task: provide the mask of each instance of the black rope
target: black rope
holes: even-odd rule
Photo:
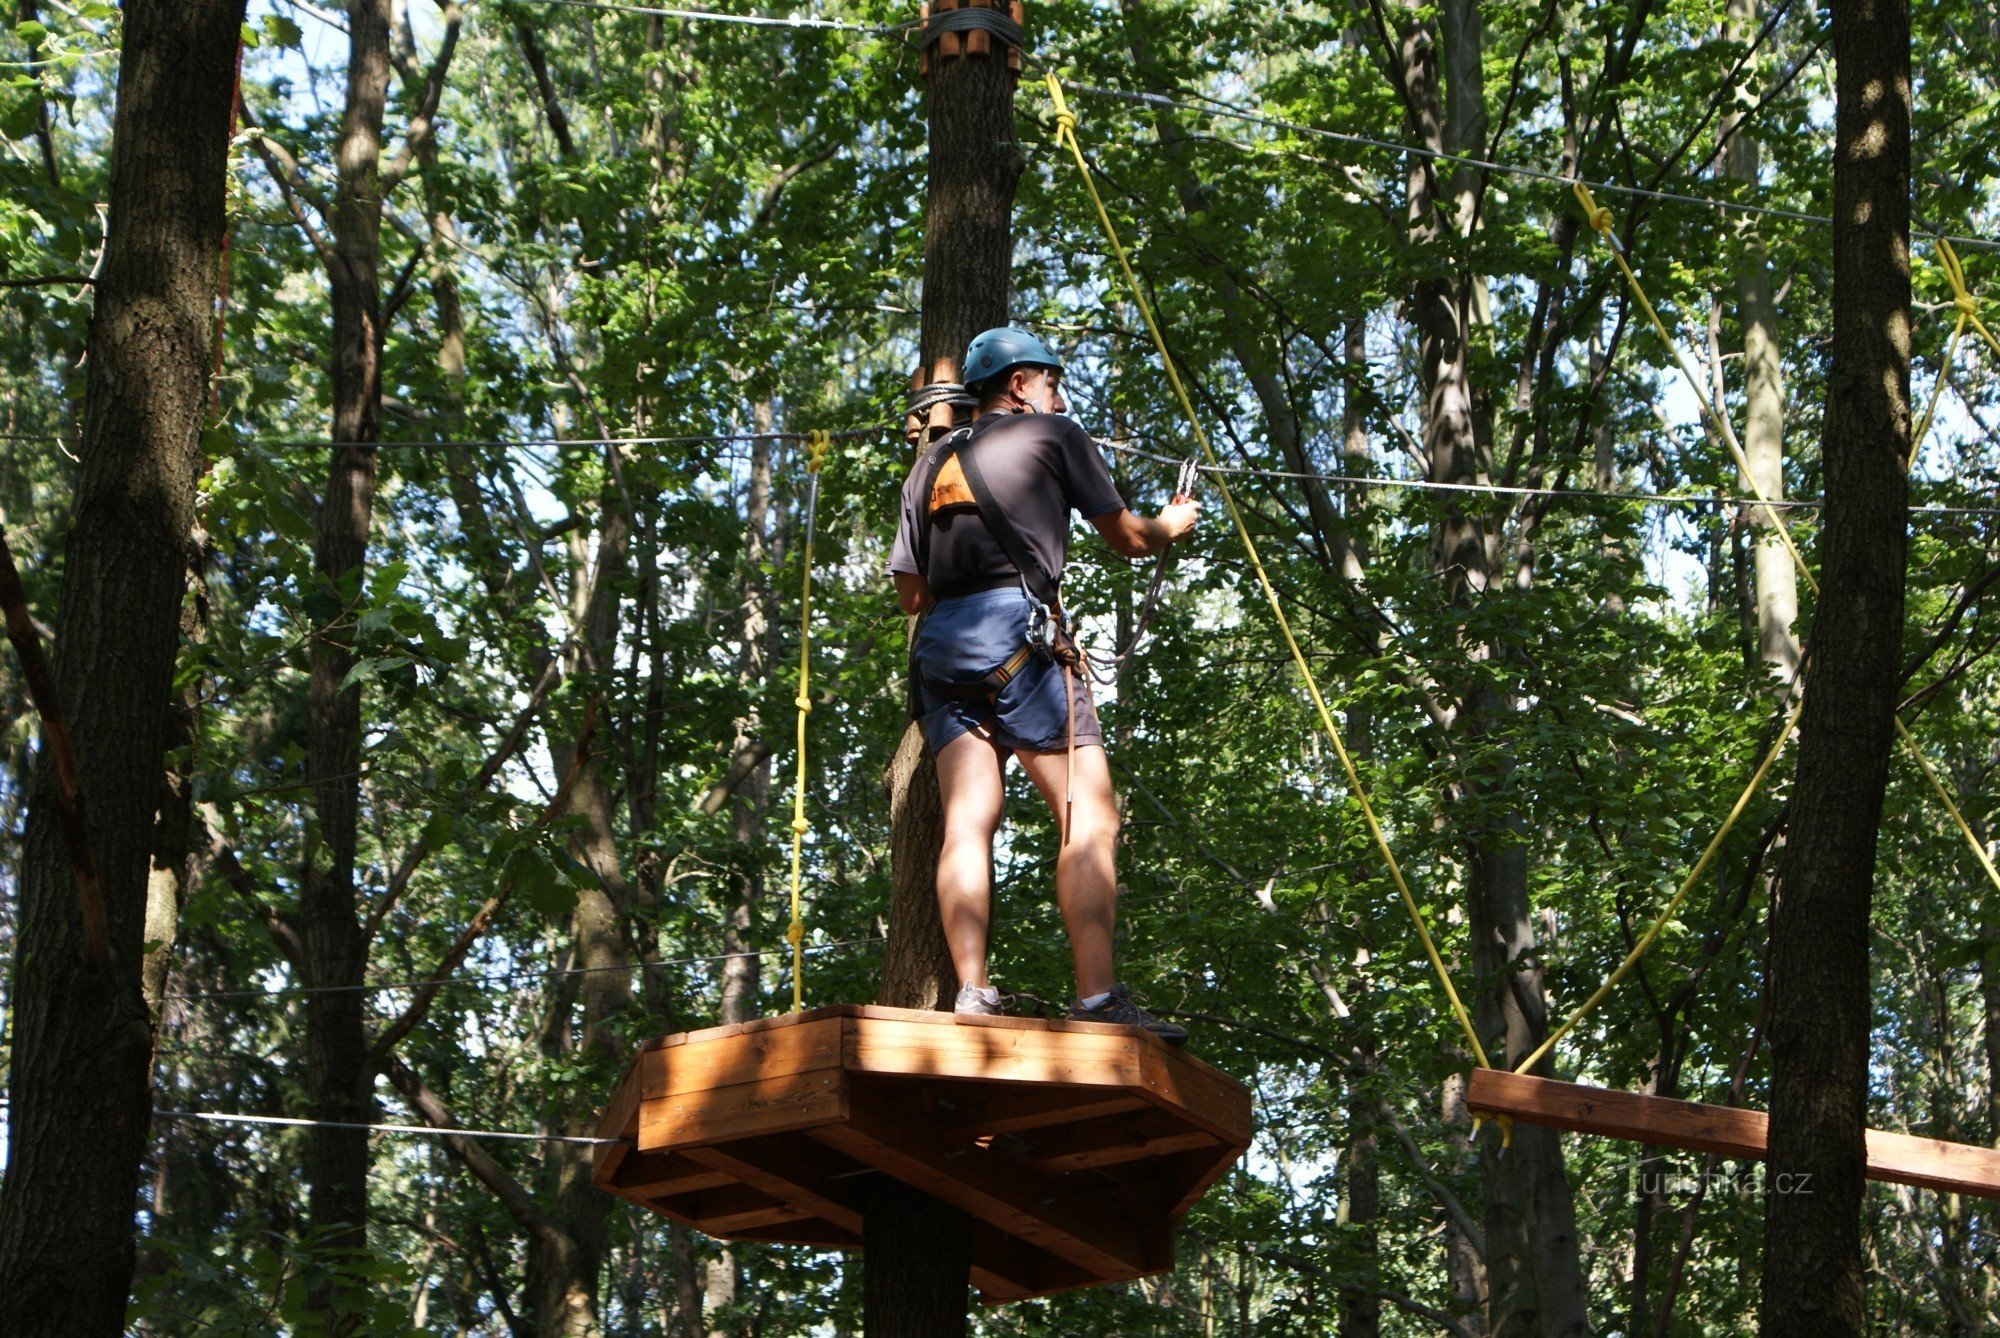
[[[978,408],[978,400],[964,385],[956,382],[940,381],[910,392],[905,405],[906,416],[923,416],[935,405],[946,404],[961,408]]]
[[[927,48],[935,43],[943,34],[970,31],[983,31],[991,34],[1005,45],[1026,51],[1025,35],[1022,27],[1004,12],[974,4],[969,6],[931,12],[923,30],[923,42]]]

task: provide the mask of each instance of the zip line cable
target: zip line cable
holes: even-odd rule
[[[784,16],[757,14],[740,14],[704,9],[675,8],[616,3],[605,0],[513,0],[513,4],[539,4],[620,13],[667,17],[696,22],[710,22],[741,26],[795,30],[836,30],[880,36],[902,33],[923,26],[917,21],[895,24],[873,24],[808,16]]]
[[[408,1137],[455,1137],[586,1146],[630,1146],[631,1140],[625,1139],[409,1124],[348,1122],[306,1118],[179,1110],[156,1110],[151,1113],[155,1119],[287,1128],[348,1130]]]
[[[1358,488],[1378,488],[1513,497],[1600,501],[1653,505],[1817,510],[1825,507],[1822,499],[1775,499],[1768,501],[1744,497],[1583,489],[1562,489],[1507,485],[1444,482],[1418,479],[1281,470],[1247,466],[1197,464],[1199,473],[1315,482]],[[1915,516],[2000,515],[2000,507],[1950,507],[1912,502],[1907,509]],[[1097,438],[1095,443],[1102,448],[1165,465],[1181,465],[1178,458],[1118,441]]]
[[[1591,228],[1602,237],[1657,336],[1666,344],[1706,416],[1717,427],[1744,478],[1771,520],[1801,578],[1816,595],[1820,585],[1791,539],[1787,525],[1765,496],[1727,419],[1709,397],[1653,307],[1611,227],[1610,210],[1597,206],[1586,183],[1572,182],[1572,188]],[[1778,738],[1696,865],[1611,976],[1514,1069],[1526,1074],[1607,997],[1665,929],[1763,781],[1798,725],[1806,702],[1802,690]],[[1956,824],[1995,889],[2000,891],[2000,873],[1899,714],[1892,717],[1899,739]],[[1940,252],[1961,318],[1947,345],[1947,355],[1955,349],[1968,317],[2000,352],[2000,344],[1979,318],[1975,300],[1965,288],[1948,240],[1938,239]],[[1910,454],[1902,463],[1907,472],[1923,440],[1912,435]],[[1948,361],[1939,369],[1940,386],[1949,370]],[[1928,409],[1921,425],[1927,429],[1932,418]],[[1803,672],[1795,681],[1803,688]]]
[[[1332,743],[1370,833],[1384,861],[1459,1024],[1480,1066],[1489,1067],[1484,1048],[1429,932],[1427,923],[1395,858],[1334,719],[1321,694],[1309,662],[1298,643],[1235,498],[1224,476],[1214,475],[1218,490],[1328,738]],[[1137,278],[1100,195],[1075,132],[1076,117],[1067,107],[1061,84],[1052,72],[1045,77],[1055,111],[1057,144],[1070,149],[1114,257],[1149,332],[1188,423],[1210,465],[1219,467],[1220,461],[1200,421],[1141,284]]]

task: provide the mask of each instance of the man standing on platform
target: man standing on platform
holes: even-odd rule
[[[901,519],[889,566],[904,612],[923,615],[912,641],[913,709],[935,758],[945,825],[936,884],[943,926],[960,985],[954,1011],[987,1016],[1001,1012],[1000,995],[986,977],[993,842],[1001,818],[1005,761],[1014,756],[1054,811],[1063,833],[1056,869],[1056,895],[1070,941],[1078,990],[1069,1018],[1142,1027],[1177,1045],[1188,1033],[1133,1004],[1113,970],[1118,817],[1088,675],[1062,623],[1059,586],[1067,556],[1071,512],[1084,516],[1114,551],[1130,559],[1154,555],[1194,530],[1199,505],[1179,495],[1153,519],[1127,509],[1092,438],[1066,414],[1061,362],[1031,333],[998,327],[973,339],[963,363],[966,387],[980,402],[974,423],[943,438],[920,456],[902,491]]]

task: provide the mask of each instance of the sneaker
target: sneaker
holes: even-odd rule
[[[953,1010],[955,1015],[966,1016],[1001,1016],[1003,1012],[999,990],[990,986],[967,986],[960,989],[956,996]]]
[[[1095,1007],[1087,1008],[1074,1002],[1069,1011],[1069,1019],[1075,1021],[1098,1022],[1141,1027],[1166,1043],[1177,1046],[1184,1044],[1188,1037],[1187,1030],[1175,1023],[1155,1017],[1130,1000],[1128,987],[1121,983],[1112,986],[1108,997]]]

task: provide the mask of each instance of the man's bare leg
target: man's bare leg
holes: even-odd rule
[[[1056,894],[1070,940],[1077,981],[1077,997],[1085,1000],[1110,990],[1115,980],[1112,940],[1116,917],[1115,846],[1120,824],[1103,746],[1091,744],[1075,748],[1073,805],[1070,815],[1070,840],[1057,857]],[[1065,750],[1038,753],[1017,751],[1025,771],[1052,808],[1060,826],[1070,763]]]
[[[942,925],[960,986],[988,986],[987,963],[991,892],[992,848],[1002,811],[1006,752],[982,731],[963,734],[946,745],[936,756],[936,768],[943,810],[944,832],[936,882]]]

